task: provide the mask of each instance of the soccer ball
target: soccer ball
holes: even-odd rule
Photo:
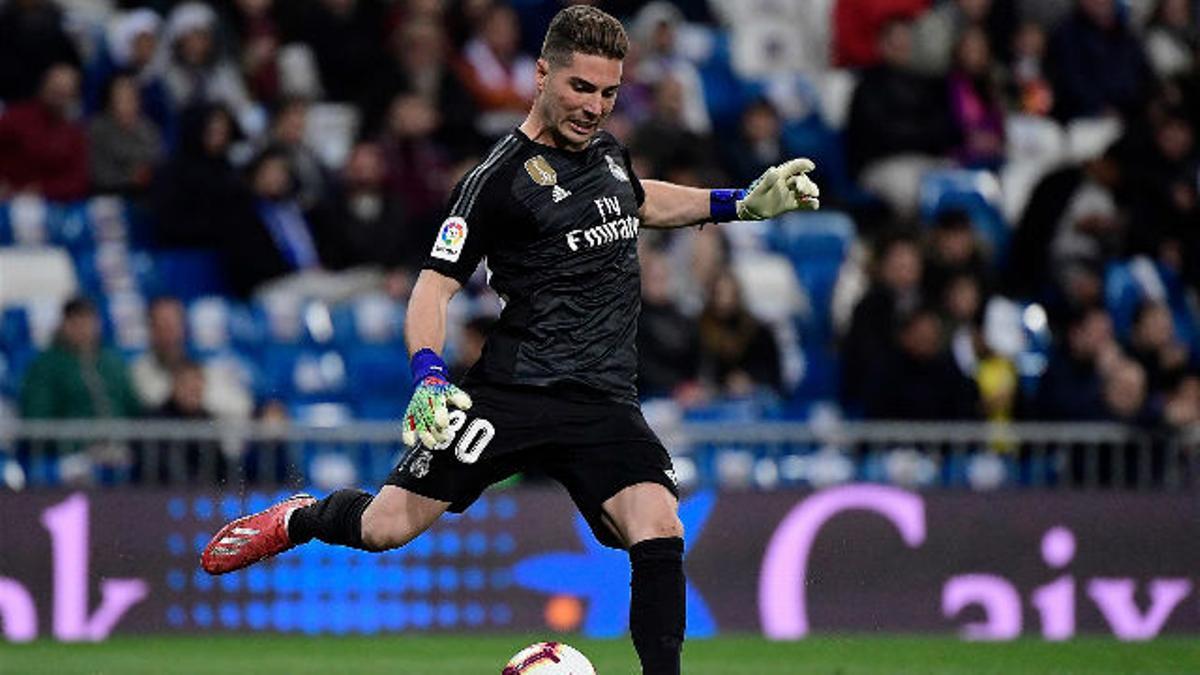
[[[500,675],[595,675],[596,671],[588,659],[580,652],[568,645],[558,642],[539,642],[525,648],[512,657]]]

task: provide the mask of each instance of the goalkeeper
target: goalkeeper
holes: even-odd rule
[[[772,168],[746,190],[704,190],[637,178],[623,146],[602,128],[615,103],[628,43],[620,22],[596,8],[577,6],[562,10],[551,23],[537,66],[538,95],[525,122],[499,142],[453,191],[446,216],[410,300],[405,327],[415,390],[403,421],[403,441],[411,447],[378,494],[342,489],[319,501],[301,494],[258,514],[237,519],[218,532],[201,557],[204,568],[214,575],[235,570],[313,539],[375,552],[402,546],[431,526],[445,511],[462,512],[490,485],[534,466],[563,484],[601,543],[628,551],[632,567],[630,629],[645,674],[679,674],[685,619],[682,527],[670,457],[642,416],[637,400],[635,339],[640,300],[637,234],[640,227],[673,228],[710,222],[768,219],[790,210],[818,208],[818,188],[807,176],[815,165],[800,158]],[[502,315],[490,331],[481,358],[457,387],[449,382],[442,357],[448,303],[486,256],[492,286],[506,302]]]

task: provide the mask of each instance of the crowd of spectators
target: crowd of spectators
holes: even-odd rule
[[[597,2],[626,21],[633,44],[617,109],[606,127],[629,144],[638,174],[694,185],[744,185],[772,164],[801,153],[816,156],[824,206],[852,214],[860,236],[834,293],[834,340],[841,365],[837,397],[847,414],[871,418],[1119,420],[1145,426],[1200,422],[1200,357],[1190,303],[1200,275],[1197,129],[1200,119],[1198,4],[1189,0],[843,0],[752,2],[686,0],[673,3]],[[485,0],[120,0],[6,0],[0,7],[0,199],[26,193],[66,201],[102,194],[118,194],[154,217],[153,246],[212,248],[225,257],[229,288],[244,299],[279,291],[318,294],[334,302],[364,290],[383,290],[402,303],[425,254],[450,187],[493,141],[521,121],[533,97],[537,40],[561,2]],[[797,385],[794,330],[756,311],[736,261],[762,247],[765,229],[731,225],[642,236],[644,310],[640,320],[641,388],[645,396],[671,397],[685,407],[730,397],[789,396]],[[187,353],[180,302],[165,297],[149,305],[150,347],[130,368],[100,346],[95,307],[82,299],[68,304],[55,344],[29,369],[21,396],[21,414],[30,417],[103,417],[145,414],[185,417],[246,417],[271,404]],[[1080,120],[1119,120],[1121,135],[1105,152],[1062,164],[1040,177],[1014,223],[1008,250],[991,248],[968,212],[920,213],[917,190],[924,171],[948,166],[1001,170],[1011,161],[1010,121],[1017,117],[1067,125]],[[1003,306],[1033,303],[1057,337],[1043,375],[1028,387],[1000,327]],[[1120,326],[1106,307],[1105,269],[1137,255],[1159,283]],[[834,68],[856,81],[839,122],[795,102],[797,82],[819,81]],[[715,35],[728,36],[738,92],[709,90],[723,80],[701,75]],[[487,316],[466,316],[457,331],[469,345],[486,331]],[[794,45],[767,40],[781,29],[774,16],[795,19]],[[818,140],[799,132],[815,116],[829,133]]]

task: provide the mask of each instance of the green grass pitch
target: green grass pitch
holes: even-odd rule
[[[442,637],[312,638],[301,637],[121,638],[94,645],[66,645],[43,641],[25,645],[0,644],[0,674],[109,675],[189,674],[382,675],[498,675],[507,658],[542,635]],[[786,644],[748,637],[726,637],[687,643],[683,671],[685,675],[721,675],[814,674],[833,675],[1049,674],[1053,675],[1200,673],[1200,639],[1167,638],[1144,644],[1122,644],[1110,639],[1090,638],[1055,644],[1029,640],[1000,644],[965,643],[949,638],[907,637],[821,637]],[[636,660],[628,641],[595,641],[566,638],[592,659],[600,675],[637,675]]]

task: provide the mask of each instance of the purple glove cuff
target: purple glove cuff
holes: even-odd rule
[[[737,201],[745,197],[747,191],[739,189],[715,189],[710,191],[710,216],[713,222],[725,222],[737,220]]]
[[[448,370],[445,363],[439,355],[431,349],[423,348],[411,356],[410,368],[414,388],[419,385],[428,377],[432,376],[448,381]]]

